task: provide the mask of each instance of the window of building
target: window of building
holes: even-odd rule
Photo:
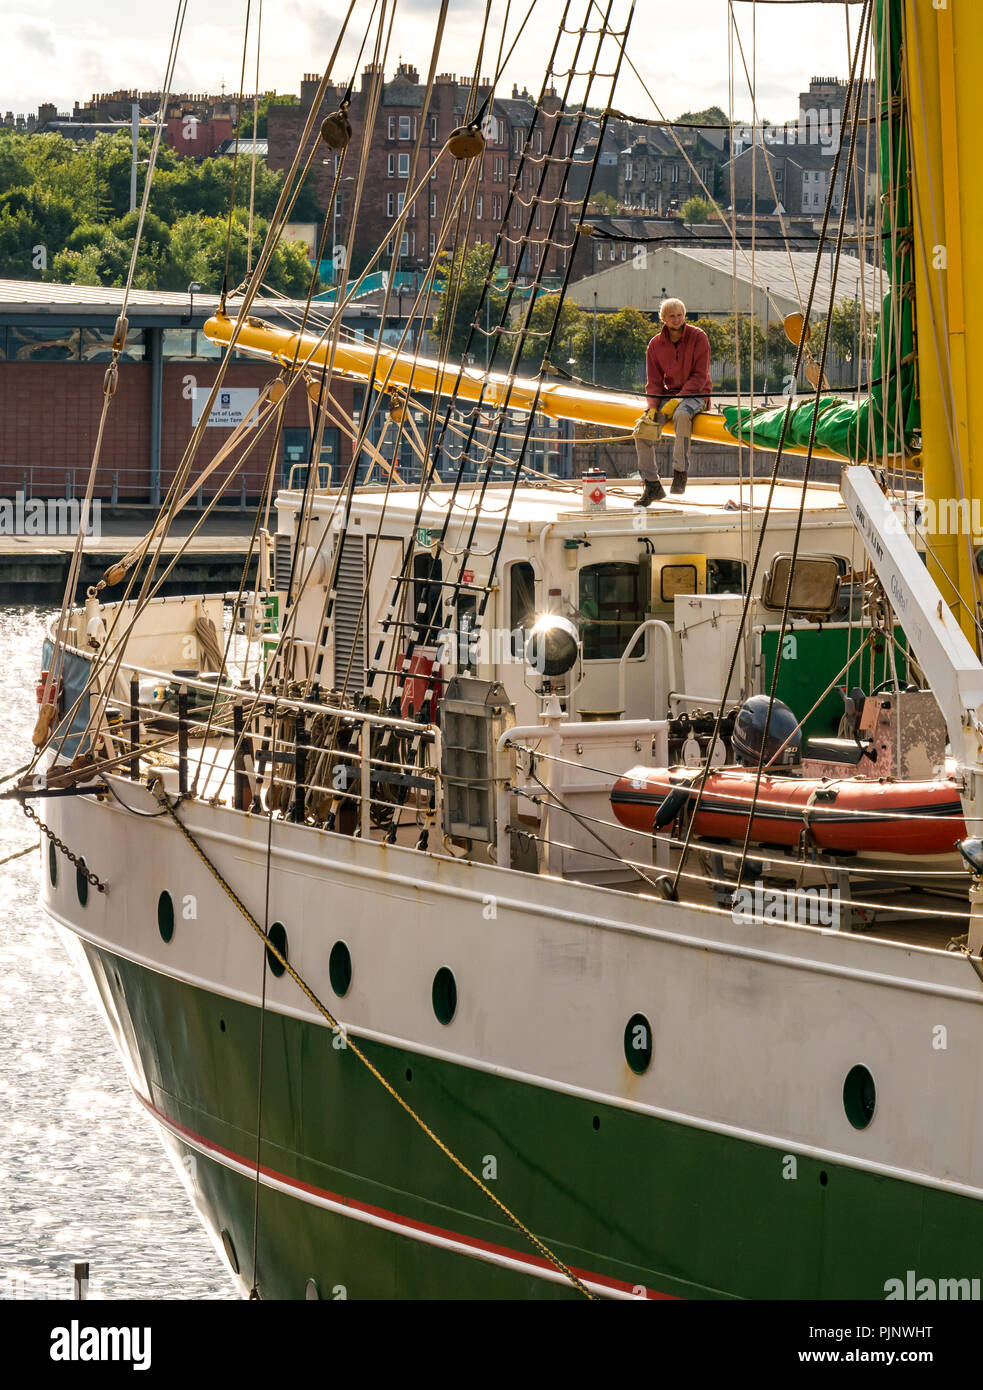
[[[627,259],[627,246],[624,244],[622,244],[621,249],[621,260],[624,261]]]
[[[613,242],[610,246],[610,254],[609,258],[611,262],[614,262],[616,258],[616,247]]]
[[[504,158],[500,156],[495,156],[493,164],[493,180],[496,182],[503,182],[505,177],[504,172]]]
[[[405,192],[399,192],[396,196],[396,208],[397,214],[401,214],[403,212],[405,200]]]
[[[775,178],[776,184],[783,181],[783,170],[779,169],[775,169]]]
[[[535,146],[537,156],[542,154],[542,130],[537,130],[535,134]]]
[[[640,183],[644,183],[646,179],[646,174],[647,166],[644,161],[639,163],[638,180]]]
[[[387,196],[387,216],[391,218],[394,216],[394,212],[395,198],[393,193],[389,193]]]
[[[113,329],[82,328],[81,333],[81,361],[108,362],[112,357],[112,349]],[[146,355],[145,334],[143,330],[131,329],[127,332],[125,351],[120,356],[120,361],[143,361]],[[203,332],[199,337],[204,338]]]
[[[537,202],[535,210],[535,228],[538,230],[541,226],[541,205]]]
[[[817,206],[820,204],[820,194],[817,192],[813,194],[813,204]]]
[[[476,219],[483,219],[483,195],[477,193],[475,203],[475,215]]]
[[[500,222],[502,218],[503,201],[501,195],[493,195],[492,203],[493,217],[494,220]]]
[[[520,153],[522,146],[522,135],[520,130],[516,129],[513,133],[513,147],[515,152]]]
[[[409,153],[399,153],[397,163],[397,170],[399,178],[408,178],[409,174],[410,158]]]
[[[677,184],[679,180],[679,168],[678,164],[673,164],[671,170],[671,184]]]
[[[223,355],[220,345],[209,342],[201,329],[164,329],[162,335],[162,356],[165,361],[186,361],[217,360]]]
[[[653,181],[659,184],[662,180],[663,170],[661,163],[654,166],[653,175]]]
[[[402,116],[398,116],[398,139],[405,140],[412,138],[412,125],[410,115]]]
[[[396,118],[391,115],[388,118],[388,139],[392,141],[395,137],[396,123]]]
[[[410,238],[409,233],[404,232],[400,240],[400,249],[399,254],[401,258],[408,256],[410,253]]]
[[[438,116],[430,116],[430,134],[431,140],[438,140]]]
[[[633,165],[632,161],[627,161],[625,167],[625,182],[628,183],[632,181],[633,177]]]
[[[436,233],[431,231],[429,241],[429,253],[432,258],[436,253]]]
[[[598,262],[602,261],[603,257],[603,248],[600,246],[598,246],[596,252],[596,257]]]
[[[53,325],[35,326],[12,326],[8,328],[7,356],[10,361],[79,361],[81,330],[76,327],[58,327]]]
[[[579,603],[584,660],[618,659],[624,651],[630,638],[644,618],[638,564],[618,561],[598,563],[582,567],[579,578]],[[635,648],[635,656],[641,656],[640,646]]]
[[[388,155],[387,174],[389,178],[394,178],[396,170],[396,156],[391,153]]]
[[[431,193],[429,199],[429,211],[431,216],[437,216],[437,197],[436,193]]]

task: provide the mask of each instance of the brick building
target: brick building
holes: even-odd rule
[[[313,168],[318,206],[333,221],[326,246],[331,247],[335,228],[341,243],[350,211],[355,175],[364,145],[366,153],[366,179],[349,265],[356,272],[387,237],[403,207],[415,141],[424,129],[417,180],[436,159],[451,131],[465,120],[470,87],[450,73],[437,76],[428,110],[422,109],[426,90],[412,64],[402,63],[392,81],[383,83],[376,119],[370,132],[365,130],[365,114],[378,73],[369,63],[352,95],[350,113],[353,135],[345,163],[336,208],[329,206],[336,169],[334,155],[315,156]],[[484,121],[485,148],[480,176],[467,200],[468,244],[493,241],[505,217],[509,193],[529,131],[533,140],[524,167],[509,221],[507,262],[511,272],[532,277],[546,255],[545,275],[562,276],[568,254],[560,247],[544,250],[552,206],[561,186],[563,160],[572,155],[574,122],[556,116],[560,104],[555,92],[547,97],[538,120],[533,96],[514,87],[511,98],[494,98]],[[438,244],[442,218],[452,184],[456,161],[447,154],[439,160],[427,187],[415,199],[399,246],[390,241],[389,253],[400,270],[423,269],[443,246]],[[318,85],[318,76],[308,75],[302,81],[299,105],[271,105],[268,112],[268,167],[285,170],[293,158]],[[570,242],[576,209],[561,210],[554,236]],[[529,204],[545,170],[540,207],[534,210],[528,238],[524,237]],[[338,107],[343,91],[329,88],[318,121]],[[562,122],[553,147],[554,160],[546,159],[558,118]],[[480,87],[479,102],[489,89]]]
[[[102,385],[122,290],[48,283],[0,281],[0,496],[82,496],[91,463],[103,398]],[[175,476],[196,417],[195,390],[202,403],[214,381],[220,353],[206,341],[200,328],[217,307],[215,298],[142,291],[132,291],[128,311],[130,329],[104,438],[95,495],[107,501],[153,502]],[[307,400],[299,388],[290,396],[277,449],[277,482],[287,483],[292,465],[307,463],[311,439]],[[243,412],[277,373],[273,365],[237,354],[227,372],[223,389],[230,393],[228,409]],[[273,444],[273,430],[269,426],[242,469],[247,499],[259,497]],[[341,430],[326,428],[320,463],[349,466],[351,446]],[[232,427],[207,426],[191,480],[230,437]],[[348,418],[357,399],[351,383],[336,378],[332,392]],[[227,472],[223,466],[203,486],[205,500],[216,491]],[[223,497],[233,505],[241,502],[243,491],[239,475]],[[287,325],[269,305],[255,305],[252,314]],[[282,307],[295,323],[304,306],[288,303]]]
[[[647,127],[644,136],[634,140],[623,152],[619,161],[617,198],[620,205],[658,213],[675,213],[689,197],[713,195],[721,152],[698,131],[681,128],[674,131],[657,126]]]

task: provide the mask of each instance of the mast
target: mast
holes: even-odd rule
[[[926,499],[935,505],[927,514],[930,541],[929,570],[972,644],[977,645],[974,619],[980,617],[979,580],[972,541],[972,499],[983,497],[983,334],[971,306],[983,311],[983,266],[978,255],[963,256],[963,246],[972,247],[983,216],[983,190],[979,183],[975,151],[979,120],[978,56],[983,39],[983,7],[974,0],[902,0],[880,0],[888,42],[900,43],[902,19],[913,182],[914,271],[918,330],[917,358]]]

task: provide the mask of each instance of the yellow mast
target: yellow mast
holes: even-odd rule
[[[259,319],[247,318],[236,341],[237,349],[270,360],[287,369],[308,365],[320,369],[330,361],[333,372],[393,390],[456,396],[464,402],[481,401],[491,409],[507,403],[510,409],[525,410],[533,405],[548,417],[630,431],[647,405],[643,396],[608,393],[566,383],[516,377],[510,394],[507,375],[420,358],[370,344],[338,343],[333,350],[329,342],[269,326]],[[726,430],[722,415],[706,412],[694,417],[692,436],[694,440],[736,448],[740,442]],[[227,316],[217,315],[206,322],[203,329],[209,341],[227,346],[235,325]],[[816,446],[812,457],[844,463],[842,456]],[[809,451],[803,446],[786,442],[783,454],[804,456]],[[671,422],[665,434],[673,434]]]
[[[929,570],[947,601],[953,605],[967,638],[975,642],[974,617],[978,616],[978,581],[972,542],[972,499],[983,497],[983,336],[967,331],[967,306],[983,303],[983,265],[979,256],[963,257],[963,245],[973,245],[983,218],[983,201],[975,155],[979,116],[979,56],[983,42],[983,5],[976,0],[905,0],[904,46],[910,115],[919,404],[923,443],[922,464],[926,498],[935,506],[927,518],[932,528]]]

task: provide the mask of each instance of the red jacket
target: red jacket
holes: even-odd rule
[[[665,327],[648,344],[646,356],[647,378],[647,394],[649,405],[660,405],[669,399],[691,396],[703,397],[709,408],[712,385],[710,375],[710,346],[708,337],[702,330],[690,324],[685,324],[681,338],[677,343],[672,343]]]

